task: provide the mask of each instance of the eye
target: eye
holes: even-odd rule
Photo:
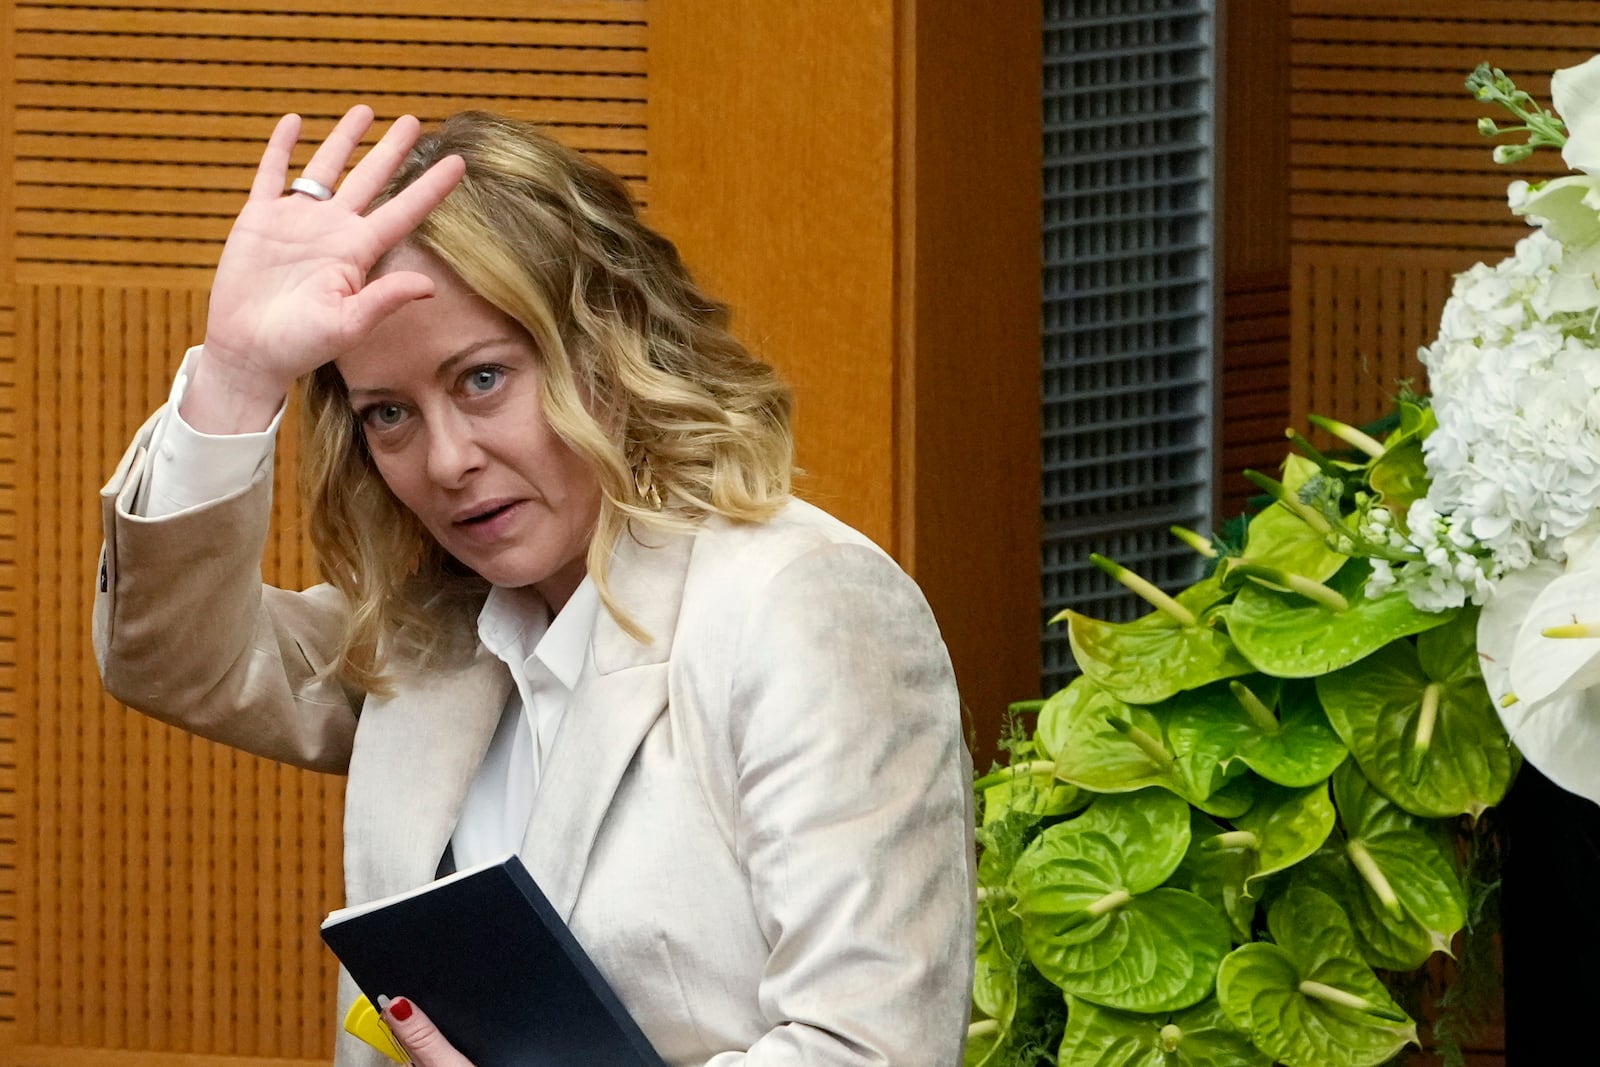
[[[491,392],[502,383],[506,373],[504,368],[496,365],[485,365],[473,368],[465,373],[462,378],[462,388],[469,394],[486,394]]]
[[[365,408],[359,413],[360,421],[370,429],[384,430],[393,428],[403,422],[406,416],[406,411],[402,405],[389,401],[380,401]]]

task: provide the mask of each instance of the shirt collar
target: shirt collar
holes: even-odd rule
[[[570,690],[575,687],[596,622],[600,606],[598,591],[590,577],[586,575],[563,608],[549,624],[533,653]]]
[[[545,600],[532,587],[491,589],[478,617],[478,634],[484,646],[509,664],[521,664],[536,656],[569,691],[576,685],[600,607],[598,592],[591,578],[586,575],[560,612],[552,620]]]

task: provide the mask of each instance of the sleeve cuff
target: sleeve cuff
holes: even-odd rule
[[[232,435],[208,435],[188,426],[179,413],[179,406],[189,380],[189,369],[201,348],[196,346],[188,350],[176,376],[164,414],[152,434],[145,494],[141,494],[137,513],[150,518],[159,518],[219,500],[248,487],[270,465],[277,432],[285,410],[282,406],[265,431]]]

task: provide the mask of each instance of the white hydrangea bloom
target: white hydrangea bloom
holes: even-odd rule
[[[1562,277],[1564,247],[1541,228],[1519,242],[1514,255],[1493,266],[1479,264],[1459,275],[1441,318],[1439,337],[1419,354],[1427,370],[1438,427],[1423,444],[1431,491],[1408,515],[1409,542],[1422,552],[1422,561],[1396,566],[1379,580],[1379,588],[1399,584],[1419,607],[1432,610],[1485,601],[1495,579],[1541,560],[1564,560],[1563,541],[1600,509],[1600,354],[1597,350],[1596,313],[1559,310],[1570,303],[1552,296],[1560,285],[1569,294],[1571,279]]]

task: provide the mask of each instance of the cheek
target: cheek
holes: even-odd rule
[[[404,452],[392,453],[373,453],[373,465],[388,490],[405,508],[420,515],[419,507],[422,502],[422,479],[417,464],[408,461]]]

